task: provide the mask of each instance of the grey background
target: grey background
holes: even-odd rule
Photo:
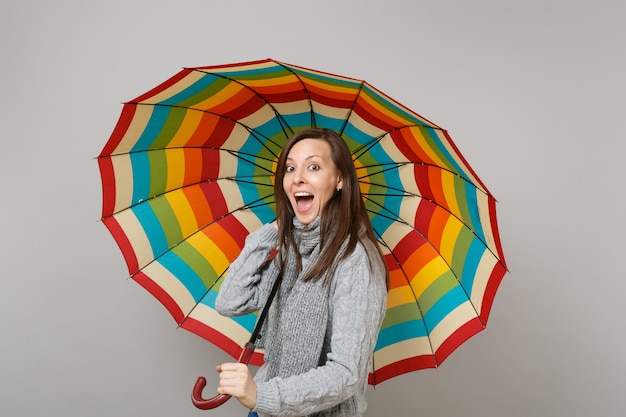
[[[100,221],[100,179],[95,159],[116,123],[124,100],[132,99],[187,66],[211,65],[268,58],[363,79],[448,130],[456,143],[497,199],[501,234],[509,269],[495,300],[488,328],[458,349],[438,370],[426,370],[395,378],[368,391],[368,416],[620,416],[626,391],[624,232],[624,145],[626,4],[622,1],[531,0],[527,1],[273,1],[156,0],[128,1],[17,0],[0,2],[1,111],[0,190],[1,247],[0,254],[0,411],[5,416],[207,416],[190,405],[189,394],[196,377],[204,373],[215,384],[214,365],[228,358],[214,346],[176,326],[164,308],[129,278],[120,252]],[[234,399],[212,415],[244,416],[244,411]]]

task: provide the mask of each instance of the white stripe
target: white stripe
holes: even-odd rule
[[[135,215],[132,210],[124,210],[114,216],[126,235],[129,241],[132,242],[132,246],[136,256],[139,268],[141,269],[154,259],[154,255],[152,251],[152,247],[148,238],[141,224]]]

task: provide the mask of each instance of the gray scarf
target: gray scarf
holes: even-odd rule
[[[296,257],[292,250],[284,252],[285,268],[280,288],[269,311],[263,338],[263,344],[266,349],[265,358],[267,365],[267,372],[266,376],[268,380],[276,376],[285,378],[289,376],[303,373],[322,364],[326,360],[322,356],[325,336],[328,322],[329,286],[323,284],[323,279],[312,282],[303,282],[302,278],[313,265],[320,252],[320,221],[319,217],[309,225],[304,225],[294,218],[295,237],[302,260],[302,271],[297,270]],[[272,261],[268,271],[275,280],[278,275],[278,269]]]

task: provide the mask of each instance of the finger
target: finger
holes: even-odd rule
[[[218,365],[220,368],[220,372],[229,371],[240,371],[244,368],[247,368],[246,365],[239,363],[227,362],[229,363],[224,363],[220,365]]]

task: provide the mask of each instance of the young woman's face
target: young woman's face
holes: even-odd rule
[[[283,181],[283,188],[299,221],[304,224],[309,224],[319,215],[337,190],[342,187],[341,175],[335,166],[331,157],[331,149],[328,143],[320,139],[302,139],[294,145],[287,156]]]

